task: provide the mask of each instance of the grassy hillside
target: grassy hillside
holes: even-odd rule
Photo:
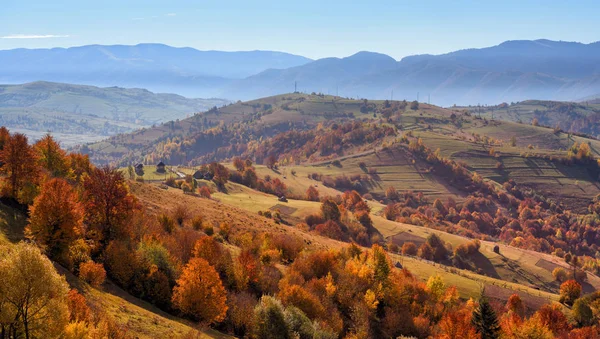
[[[185,118],[195,113],[207,110],[212,107],[226,104],[226,100],[214,99],[189,99],[178,95],[153,93],[143,89],[111,87],[107,88],[46,82],[36,82],[19,85],[0,85],[0,124],[13,129],[22,129],[33,135],[37,132],[51,131],[67,143],[72,140],[61,138],[61,134],[73,134],[81,136],[77,143],[92,141],[85,137],[106,136],[132,131],[136,129],[167,121]]]
[[[232,229],[235,233],[252,232],[268,232],[272,234],[291,234],[301,237],[314,249],[326,248],[337,249],[347,246],[347,244],[291,227],[275,223],[270,219],[258,215],[259,211],[280,211],[285,222],[296,223],[308,215],[319,211],[321,203],[290,199],[285,203],[278,202],[275,196],[256,191],[235,183],[228,183],[226,189],[227,193],[215,193],[211,200],[203,199],[183,194],[181,190],[170,188],[166,190],[160,188],[155,184],[134,184],[133,191],[149,209],[157,213],[161,210],[173,210],[180,205],[185,205],[191,215],[201,214],[209,224],[227,223],[232,225]],[[493,244],[484,242],[481,251],[481,274],[445,266],[440,264],[398,254],[390,253],[393,260],[401,263],[420,279],[426,281],[431,276],[439,274],[448,285],[456,286],[462,298],[477,298],[483,286],[491,297],[505,302],[512,293],[520,293],[528,306],[534,309],[545,303],[558,301],[558,286],[548,270],[535,265],[539,261],[559,262],[554,258],[543,254],[506,246],[502,246],[500,255],[492,251]],[[424,239],[433,231],[454,246],[470,241],[470,239],[426,228],[390,221],[378,216],[373,216],[374,225],[387,241],[401,233],[408,232]],[[600,288],[600,278],[590,277],[588,290]],[[373,211],[381,210],[382,206],[375,202],[370,202]],[[202,180],[201,185],[210,184]],[[557,266],[567,266],[563,262]]]
[[[257,149],[247,150],[239,146],[257,144],[258,149],[264,148],[263,154],[277,154],[277,141],[270,138],[287,130],[302,131],[319,130],[318,124],[337,122],[359,121],[396,128],[395,135],[353,146],[339,153],[323,157],[319,152],[312,154],[297,153],[278,154],[279,160],[290,159],[303,166],[296,167],[286,163],[286,177],[304,181],[300,190],[286,181],[292,194],[303,194],[308,186],[306,177],[313,172],[332,177],[343,175],[365,175],[367,169],[359,167],[363,163],[377,171],[378,177],[367,190],[376,197],[381,197],[387,188],[392,187],[402,191],[421,192],[431,199],[452,197],[460,201],[465,195],[430,170],[427,164],[401,149],[388,147],[386,152],[378,152],[386,145],[394,144],[401,136],[408,135],[422,139],[424,145],[433,150],[439,149],[442,156],[465,164],[468,169],[500,184],[513,180],[578,210],[585,209],[590,200],[600,192],[596,176],[584,167],[560,164],[548,158],[565,156],[568,149],[575,144],[588,143],[593,156],[600,156],[600,141],[557,131],[550,128],[514,122],[481,118],[475,113],[465,114],[463,109],[451,110],[420,103],[417,110],[402,102],[364,101],[321,95],[307,95],[295,93],[233,104],[171,124],[166,124],[127,135],[118,136],[89,146],[91,158],[97,163],[111,162],[123,165],[143,161],[152,165],[162,160],[174,165],[224,160],[235,155],[243,155],[261,163],[265,158],[259,158]],[[340,166],[332,166],[332,160],[339,157]],[[212,127],[218,122],[229,129]],[[145,179],[158,179],[149,172]],[[492,148],[497,153],[489,155]],[[289,175],[293,171],[298,173],[294,176]]]
[[[174,140],[190,137],[221,124],[231,124],[240,123],[251,128],[261,128],[263,132],[270,134],[288,129],[293,125],[298,128],[311,128],[320,122],[324,122],[332,119],[355,118],[367,118],[372,114],[364,114],[359,111],[363,102],[331,96],[309,95],[293,93],[244,102],[239,102],[195,115],[189,118],[167,123],[154,127],[147,128],[128,134],[118,135],[103,141],[92,144],[84,149],[96,163],[103,163],[108,162],[124,164],[130,161],[142,161],[145,155],[151,152],[159,144],[163,144],[170,140]],[[193,159],[188,156],[186,162]]]
[[[463,107],[476,115],[488,118],[530,124],[535,120],[541,125],[553,127],[557,127],[567,132],[578,133],[584,133],[596,137],[600,136],[600,131],[598,122],[600,118],[600,104],[593,100],[579,103],[536,100],[528,100],[509,104],[505,103],[495,106],[475,107],[477,106]]]

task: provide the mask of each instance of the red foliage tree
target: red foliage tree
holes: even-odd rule
[[[104,248],[110,240],[127,238],[129,231],[128,223],[138,206],[136,198],[130,193],[126,181],[121,172],[106,166],[107,167],[97,168],[93,169],[88,177],[86,177],[83,184],[84,188],[83,200],[85,209],[85,221],[91,231],[91,238],[99,242],[101,248]]]
[[[9,137],[0,153],[0,161],[2,165],[0,168],[0,172],[7,176],[5,183],[6,195],[17,200],[21,203],[27,203],[31,201],[33,197],[28,191],[32,191],[34,186],[37,184],[39,177],[39,170],[37,164],[37,156],[34,150],[28,143],[27,137],[24,134],[16,133]]]

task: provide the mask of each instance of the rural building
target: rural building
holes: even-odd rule
[[[165,165],[166,166],[162,161],[158,163],[156,167],[156,171],[159,173],[165,173],[166,171]]]
[[[199,170],[198,170],[193,174],[193,178],[199,180],[203,180],[201,179],[208,180],[212,180],[212,176],[213,177],[207,170],[206,172]]]
[[[138,163],[134,168],[137,175],[143,176],[144,174],[144,165],[142,163]]]

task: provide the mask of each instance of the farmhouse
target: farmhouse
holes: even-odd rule
[[[156,171],[159,173],[165,173],[166,171],[165,166],[166,166],[162,161],[158,163],[156,167]]]
[[[143,176],[144,174],[144,165],[142,163],[138,163],[134,168],[137,175]]]

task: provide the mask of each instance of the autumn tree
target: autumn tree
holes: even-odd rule
[[[239,157],[234,157],[232,161],[234,168],[239,172],[243,172],[245,168],[245,162]]]
[[[29,209],[29,225],[26,231],[27,235],[43,248],[47,250],[50,255],[62,261],[64,258],[60,255],[65,254],[65,252],[73,241],[81,235],[83,231],[83,210],[78,198],[77,194],[64,179],[54,178],[44,184],[40,193],[35,199],[33,204]]]
[[[306,199],[310,201],[319,201],[319,191],[315,188],[313,186],[309,186],[309,187],[306,192]]]
[[[326,199],[328,200],[323,201],[321,205],[321,211],[322,215],[326,220],[339,221],[341,214],[337,205],[336,202],[331,199]]]
[[[413,256],[417,255],[418,250],[416,245],[412,242],[405,242],[402,246],[402,247],[401,251],[403,255],[406,255]]]
[[[581,285],[574,280],[570,279],[572,280],[568,280],[561,284],[560,289],[560,302],[569,305],[573,305],[576,299],[580,297],[582,289]]]
[[[397,190],[392,186],[391,186],[387,188],[385,192],[385,195],[388,200],[394,201],[398,201],[400,197]]]
[[[509,298],[507,302],[505,307],[508,312],[511,312],[517,315],[522,318],[523,318],[525,314],[525,310],[524,305],[519,295],[517,294],[512,294]]]
[[[5,126],[1,126],[0,129],[0,152],[2,151],[5,145],[8,141],[10,137],[10,135],[9,131]]]
[[[218,185],[216,186],[222,187],[226,184],[229,179],[229,170],[224,166],[223,165],[216,162],[212,162],[208,167],[209,171],[212,175],[212,180]]]
[[[50,176],[57,177],[63,177],[67,175],[69,170],[68,158],[65,151],[61,149],[60,145],[56,142],[50,134],[47,134],[34,144],[34,148],[37,153],[39,164],[48,172]]]
[[[443,316],[439,323],[440,332],[441,332],[438,338],[443,339],[473,339],[478,338],[477,333],[471,322],[471,318],[472,316],[470,310],[464,308],[462,309],[449,312]]]
[[[172,300],[173,304],[185,314],[195,319],[205,323],[213,323],[222,321],[225,317],[227,311],[226,298],[226,292],[216,271],[206,260],[199,258],[192,258],[184,268],[173,291],[173,295]]]
[[[276,169],[277,159],[275,156],[276,155],[270,154],[265,160],[264,164],[270,169]]]
[[[42,255],[37,247],[22,243],[11,246],[0,247],[0,306],[0,326],[14,337],[39,338],[59,337],[68,321],[69,315],[67,300],[69,288],[65,278],[57,273],[49,259]]]
[[[291,338],[289,331],[289,327],[285,320],[284,308],[280,301],[270,296],[263,296],[254,310],[255,328],[255,335],[259,338],[269,338],[286,339]]]
[[[494,339],[499,337],[500,327],[495,312],[490,304],[485,297],[481,296],[478,307],[474,310],[472,319],[472,323],[476,330],[481,336],[482,339]]]
[[[423,243],[419,248],[417,254],[420,258],[427,260],[433,260],[434,258],[434,251],[432,247],[427,243]]]
[[[70,167],[70,171],[74,180],[77,182],[80,182],[83,175],[86,174],[90,174],[92,170],[92,165],[87,154],[74,153],[70,153],[67,157],[68,159],[68,163]]]
[[[568,277],[568,273],[566,272],[564,268],[560,267],[556,267],[552,272],[552,274],[556,281],[561,282],[561,283],[566,281]]]
[[[27,203],[31,201],[33,197],[32,193],[35,189],[39,173],[37,165],[37,156],[33,149],[28,143],[27,137],[24,134],[16,133],[9,137],[0,153],[0,161],[3,165],[0,168],[0,173],[6,175],[5,186],[6,191],[5,194],[17,200],[21,203]]]
[[[580,327],[593,325],[594,320],[594,316],[593,312],[588,304],[588,302],[582,298],[577,300],[573,303],[572,310],[572,314],[573,318],[577,323]]]
[[[560,305],[555,303],[551,305],[547,304],[542,306],[536,313],[536,315],[540,320],[543,325],[547,327],[552,331],[554,335],[559,335],[567,332],[570,328],[567,318],[562,311]]]
[[[92,286],[97,288],[101,286],[104,282],[106,277],[106,271],[101,263],[96,263],[92,261],[88,261],[80,265],[79,276],[82,279],[87,282]]]
[[[96,168],[92,170],[90,175],[85,178],[83,184],[84,188],[83,199],[85,210],[85,221],[88,226],[91,233],[91,238],[98,242],[103,249],[110,240],[127,237],[128,229],[128,223],[137,207],[137,202],[135,198],[129,191],[126,181],[121,172],[106,166],[101,168]]]

